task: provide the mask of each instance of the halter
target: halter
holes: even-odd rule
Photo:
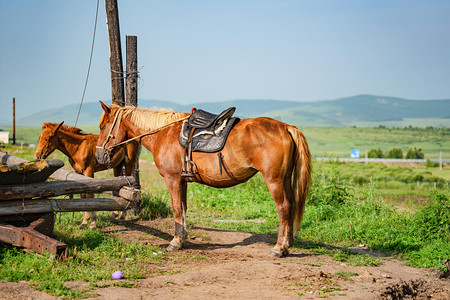
[[[109,150],[118,145],[109,146],[108,149],[106,149],[106,145],[111,137],[113,139],[115,140],[115,134],[116,136],[120,127],[122,112],[122,111],[123,110],[119,109],[116,114],[113,122],[109,132],[104,142],[100,148],[100,146],[96,146],[97,150],[98,149]],[[112,133],[116,124],[116,123],[120,124],[118,125],[114,136]]]
[[[187,116],[177,120],[145,133],[130,139],[124,141],[114,145],[109,146],[106,150],[106,145],[108,142],[110,137],[111,138],[115,139],[115,137],[112,133],[115,126],[117,122],[119,125],[115,133],[117,136],[117,133],[119,129],[122,118],[121,117],[122,113],[122,109],[119,109],[115,116],[114,120],[107,137],[102,145],[103,146],[96,146],[97,149],[101,149],[106,151],[118,146],[125,144],[129,142],[143,137],[144,136],[156,133],[165,128],[172,125],[185,120],[189,118],[191,116],[189,115]],[[120,119],[119,117],[120,114]]]

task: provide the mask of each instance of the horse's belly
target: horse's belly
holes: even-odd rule
[[[193,160],[197,167],[199,175],[198,181],[209,186],[221,188],[233,186],[245,182],[258,172],[254,169],[244,164],[223,157],[220,160],[218,153],[193,153]]]

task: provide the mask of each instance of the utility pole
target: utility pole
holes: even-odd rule
[[[138,97],[138,88],[137,80],[138,76],[137,63],[137,36],[126,36],[126,92],[126,106],[133,106],[137,107],[138,105],[137,101]],[[132,176],[136,179],[136,183],[133,186],[138,189],[142,188],[140,187],[139,171],[139,161],[137,161],[135,170]]]
[[[122,56],[120,36],[118,9],[117,0],[105,0],[105,6],[107,19],[107,23],[109,38],[110,61],[111,73],[112,98],[112,102],[117,104],[120,106],[125,106],[123,71]]]
[[[15,97],[13,97],[13,140],[12,144],[15,145],[16,143],[16,138],[15,133],[16,135],[15,117]]]
[[[119,21],[117,0],[105,0],[105,5],[107,20],[109,39],[110,58],[111,74],[112,102],[120,106],[130,105],[137,106],[137,36],[127,36],[127,79],[126,102],[125,101],[124,77],[121,46]],[[135,187],[140,189],[139,172],[137,163],[135,171],[133,175],[136,179]]]

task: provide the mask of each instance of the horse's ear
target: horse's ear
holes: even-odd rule
[[[60,122],[62,123],[59,123],[55,131],[55,132],[59,130],[62,125],[63,125],[64,121]]]
[[[111,112],[110,108],[101,101],[99,101],[105,113],[108,114]]]

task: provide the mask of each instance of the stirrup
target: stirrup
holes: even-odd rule
[[[191,178],[195,177],[195,173],[187,171],[182,171],[181,173],[181,177],[184,178]]]

